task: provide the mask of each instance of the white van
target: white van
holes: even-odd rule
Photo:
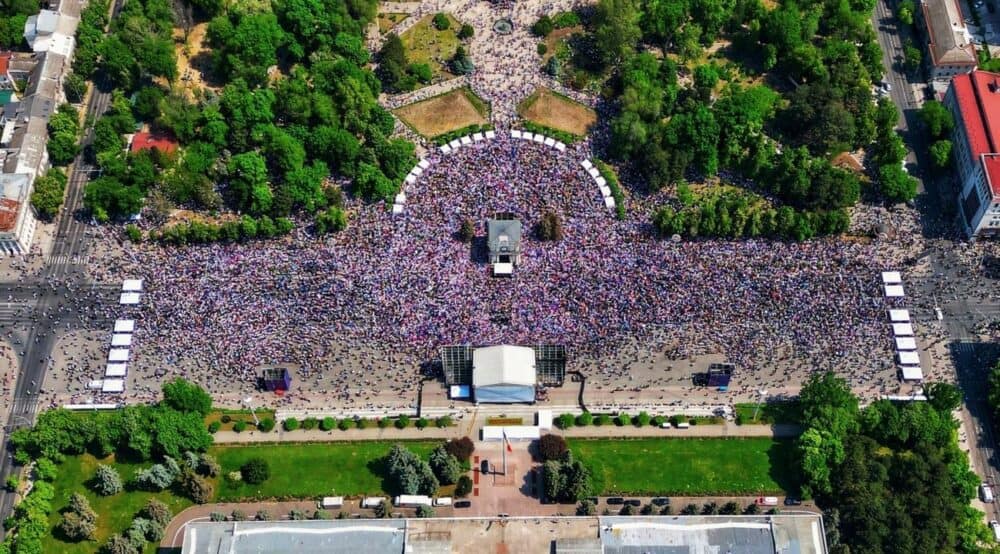
[[[690,423],[687,421],[680,421],[676,423],[676,428],[681,429],[686,429],[690,428]]]
[[[1000,542],[1000,524],[995,520],[991,520],[989,524],[991,529],[993,532],[996,541]]]
[[[448,506],[452,505],[452,497],[439,497],[434,499],[433,504],[435,506]]]
[[[758,497],[756,500],[756,504],[760,506],[778,506],[778,497],[768,496],[766,497]]]
[[[365,497],[362,502],[362,508],[374,508],[380,505],[385,499],[381,497]]]
[[[338,496],[336,497],[323,497],[320,503],[320,509],[337,509],[343,506],[343,496]]]
[[[982,483],[980,487],[980,496],[983,502],[988,503],[993,503],[994,498],[991,486],[986,483]]]

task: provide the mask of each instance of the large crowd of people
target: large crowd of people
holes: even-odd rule
[[[199,371],[223,390],[227,383],[252,381],[261,366],[288,365],[308,380],[326,375],[326,388],[344,387],[344,400],[378,381],[398,393],[412,388],[421,375],[413,369],[437,358],[439,346],[450,344],[564,344],[569,347],[571,369],[604,360],[589,371],[611,377],[625,370],[607,362],[623,344],[655,338],[676,360],[713,351],[751,373],[783,356],[796,364],[854,372],[879,371],[891,355],[874,246],[830,239],[797,244],[766,240],[673,242],[654,237],[645,211],[635,208],[623,222],[603,206],[600,193],[573,153],[561,154],[545,146],[501,136],[445,155],[434,154],[431,166],[409,190],[405,214],[393,215],[382,205],[351,204],[348,229],[320,241],[303,232],[282,241],[175,248],[149,244],[122,258],[115,274],[145,277],[146,293],[137,317],[136,353],[129,372]],[[494,277],[485,259],[485,221],[496,213],[514,213],[523,224],[522,261],[511,278]],[[547,210],[559,215],[565,237],[552,243],[538,240],[533,229]],[[478,236],[470,245],[457,237],[464,219],[475,222]]]

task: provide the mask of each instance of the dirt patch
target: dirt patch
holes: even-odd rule
[[[220,91],[222,85],[215,78],[212,72],[212,51],[205,44],[206,39],[207,23],[201,23],[192,27],[186,38],[183,29],[175,28],[173,34],[178,73],[178,83],[180,87],[190,99],[194,99],[194,89]]]
[[[165,229],[182,223],[195,222],[195,221],[206,224],[221,224],[226,222],[240,220],[237,215],[230,213],[226,213],[213,217],[206,214],[187,210],[178,209],[171,212],[167,220],[161,228]]]
[[[589,127],[595,123],[597,118],[596,113],[592,109],[569,98],[545,88],[538,88],[518,109],[519,115],[525,119],[545,126],[580,136],[586,136]]]
[[[470,90],[462,88],[422,101],[397,108],[393,113],[405,123],[422,135],[429,138],[472,125],[488,123],[487,114],[482,112],[483,104]]]
[[[390,12],[386,13],[379,13],[377,19],[380,33],[385,34],[406,18],[409,14],[396,12]]]

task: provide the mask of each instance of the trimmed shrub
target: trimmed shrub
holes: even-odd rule
[[[400,416],[394,421],[394,426],[399,429],[403,429],[409,426],[410,422],[410,418],[405,414]]]
[[[452,418],[447,415],[439,417],[435,421],[435,426],[439,428],[446,428],[452,426]]]
[[[353,420],[345,418],[346,419],[341,419],[338,423],[338,428],[342,431],[346,431],[350,429],[353,425]]]
[[[299,428],[299,421],[295,418],[288,418],[283,421],[283,426],[286,431],[293,431]]]
[[[627,414],[623,412],[618,415],[615,419],[615,424],[619,426],[625,426],[630,425],[632,421],[631,417]]]
[[[387,428],[388,427],[392,424],[392,421],[388,418],[378,418],[376,424],[378,428],[383,429]]]
[[[435,14],[432,21],[434,26],[437,30],[442,31],[446,30],[450,28],[450,20],[444,13],[438,12],[440,13]]]
[[[423,417],[421,417],[416,421],[415,426],[419,429],[423,430],[422,429],[426,428],[429,424],[429,420]]]
[[[274,429],[275,425],[274,419],[270,418],[265,418],[260,420],[259,424],[257,426],[259,431],[266,433],[270,432]]]
[[[634,419],[634,424],[639,427],[643,427],[649,424],[651,419],[650,415],[646,412],[642,410]]]
[[[370,420],[368,420],[368,419],[363,417],[356,420],[355,423],[358,429],[363,429],[361,430],[368,428],[370,425]]]
[[[302,430],[312,430],[316,428],[318,422],[315,417],[308,417],[303,420],[302,425]]]
[[[555,460],[559,460],[563,459],[568,451],[568,448],[565,439],[561,436],[553,434],[546,434],[540,437],[538,445],[539,449],[539,453],[543,461]]]
[[[593,422],[593,417],[591,413],[585,411],[576,417],[575,424],[582,427],[590,426]]]
[[[122,480],[118,472],[112,467],[108,465],[99,465],[94,478],[94,491],[103,496],[110,496],[118,493],[123,490],[123,485]]]
[[[471,478],[467,475],[460,475],[456,483],[455,495],[460,498],[468,496],[472,492],[473,482]]]
[[[335,418],[327,416],[323,418],[319,423],[319,428],[323,431],[329,431],[336,427],[336,422]]]
[[[208,426],[208,432],[214,434],[219,431],[221,427],[221,423],[218,421],[212,421]]]
[[[571,414],[565,413],[558,416],[555,422],[556,426],[561,429],[566,429],[574,426],[575,422],[575,417]]]
[[[474,451],[474,442],[468,437],[461,437],[463,438],[451,440],[445,443],[445,449],[452,455],[460,461],[468,461]]]
[[[240,471],[244,481],[251,484],[261,484],[269,478],[269,466],[266,460],[262,458],[252,458],[241,466]]]
[[[247,426],[247,422],[243,420],[239,420],[234,423],[233,428],[233,432],[241,433],[246,430]]]

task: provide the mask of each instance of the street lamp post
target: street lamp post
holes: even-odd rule
[[[762,403],[767,393],[767,389],[762,389],[758,391],[760,396],[754,412],[753,420],[756,421],[758,416],[759,411]]]

